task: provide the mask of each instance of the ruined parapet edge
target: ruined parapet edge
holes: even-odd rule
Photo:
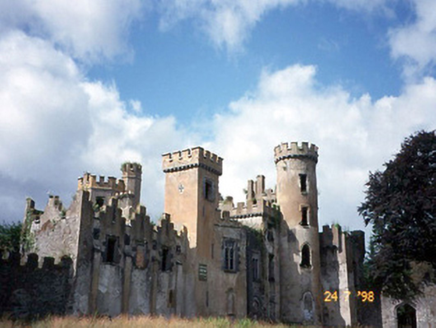
[[[274,148],[274,158],[276,163],[284,159],[293,158],[303,158],[315,161],[316,164],[318,160],[318,148],[315,144],[310,144],[307,142],[302,142],[300,146],[297,142],[293,142],[289,143],[282,143]]]
[[[134,176],[141,175],[142,173],[142,165],[138,163],[128,162],[124,162],[121,167],[121,171],[127,175],[128,176]]]
[[[125,182],[121,179],[116,179],[115,177],[109,176],[106,181],[104,176],[99,176],[98,181],[96,175],[88,173],[85,173],[83,177],[78,177],[78,190],[88,190],[92,188],[110,189],[119,192],[125,192]]]
[[[165,173],[174,172],[200,167],[217,175],[222,175],[222,163],[223,159],[217,155],[200,147],[194,147],[196,148],[187,149],[171,153],[167,153],[162,155],[162,168]]]

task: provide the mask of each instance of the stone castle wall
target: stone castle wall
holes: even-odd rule
[[[55,264],[54,259],[47,257],[40,261],[36,254],[29,254],[27,262],[22,265],[20,263],[20,256],[17,254],[13,254],[7,259],[0,259],[0,317],[5,316],[19,319],[26,318],[43,317],[50,314],[55,315],[64,315],[68,312],[71,305],[72,282],[73,278],[72,260],[68,258],[63,258],[59,263]]]

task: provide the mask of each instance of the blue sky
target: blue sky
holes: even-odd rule
[[[38,208],[44,209],[48,193],[57,194],[68,204],[76,188],[76,179],[86,171],[103,175],[120,176],[119,166],[125,160],[140,161],[144,167],[142,201],[154,220],[163,210],[164,175],[161,170],[161,153],[200,145],[224,157],[224,173],[220,181],[221,193],[242,201],[246,181],[264,173],[268,187],[274,187],[273,147],[282,142],[309,141],[319,146],[318,180],[320,211],[320,225],[338,222],[351,229],[364,229],[355,209],[364,199],[363,189],[369,172],[377,170],[397,152],[403,139],[420,129],[433,130],[436,124],[436,2],[429,0],[165,0],[23,1],[0,1],[0,189],[1,221],[22,220],[26,196],[35,198]]]

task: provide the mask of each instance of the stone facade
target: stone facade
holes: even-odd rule
[[[163,170],[165,174],[165,198],[164,213],[157,225],[152,223],[140,201],[142,166],[135,163],[122,164],[122,179],[98,177],[87,173],[79,179],[77,192],[69,208],[65,209],[58,197],[52,195],[44,211],[37,210],[32,199],[27,200],[24,228],[31,242],[23,247],[23,262],[28,258],[38,262],[32,253],[37,253],[41,263],[45,257],[52,257],[56,263],[56,285],[63,291],[58,293],[57,307],[53,307],[53,313],[118,315],[123,313],[133,315],[144,314],[187,317],[206,316],[250,317],[258,319],[295,323],[337,326],[364,324],[381,325],[380,300],[364,303],[358,294],[362,292],[362,266],[364,255],[364,236],[362,231],[342,232],[339,226],[325,226],[319,233],[316,170],[318,151],[316,146],[305,143],[284,143],[273,149],[277,173],[277,185],[275,189],[265,189],[265,177],[261,175],[247,183],[246,201],[234,205],[232,196],[222,200],[219,190],[219,179],[223,170],[223,159],[199,147],[163,155]],[[4,307],[22,288],[18,287],[2,292],[2,312],[9,310]],[[39,276],[35,273],[48,267],[45,259],[30,275]],[[12,271],[2,266],[2,275],[4,282]],[[391,322],[387,315],[383,315],[384,322]],[[65,262],[68,257],[70,262],[67,270]],[[29,266],[22,262],[22,270]]]

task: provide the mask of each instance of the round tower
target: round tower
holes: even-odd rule
[[[316,166],[318,159],[318,148],[305,142],[299,145],[295,142],[289,143],[283,143],[274,149],[275,161],[277,172],[277,202],[283,217],[282,240],[282,277],[288,277],[292,275],[294,279],[290,282],[282,281],[281,290],[282,296],[282,315],[291,316],[285,320],[318,324],[321,320],[321,307],[322,293],[320,281],[320,257],[318,223],[318,209],[316,173]],[[302,309],[296,312],[295,309]]]
[[[277,200],[284,218],[290,228],[301,226],[318,228],[318,208],[317,195],[316,166],[318,158],[318,148],[303,141],[300,148],[296,142],[292,142],[289,147],[288,143],[284,143],[274,148],[277,173]]]
[[[125,183],[125,191],[134,195],[133,206],[136,207],[140,202],[141,185],[142,175],[142,166],[137,163],[124,163],[121,168],[122,172],[122,176]]]

